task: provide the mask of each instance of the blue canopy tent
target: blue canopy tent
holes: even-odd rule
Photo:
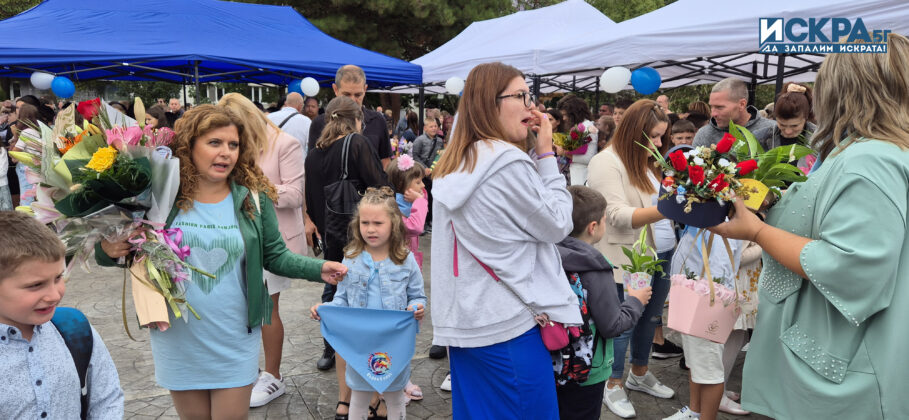
[[[422,70],[419,66],[345,43],[326,35],[290,7],[248,4],[215,0],[147,0],[142,2],[99,0],[46,0],[30,10],[0,22],[0,33],[17,35],[0,38],[0,77],[26,78],[36,70],[69,77],[74,80],[154,80],[185,84],[205,82],[226,82],[287,84],[294,79],[312,77],[322,82],[332,80],[338,68],[346,64],[355,64],[363,68],[371,87],[422,83]]]

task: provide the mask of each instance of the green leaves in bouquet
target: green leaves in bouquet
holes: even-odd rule
[[[785,189],[791,182],[804,182],[807,178],[799,168],[789,163],[815,153],[812,149],[800,144],[780,146],[765,152],[760,144],[749,130],[730,121],[729,126],[729,132],[739,140],[733,146],[739,161],[754,159],[757,163],[757,169],[741,177],[758,180],[767,186]],[[779,193],[776,189],[771,189],[775,194]]]
[[[101,173],[82,168],[73,172],[75,182],[83,184],[80,189],[69,194],[55,204],[56,209],[68,217],[82,217],[108,205],[139,195],[151,186],[151,164],[147,158],[132,159],[119,153],[114,164],[108,169]]]
[[[632,264],[625,264],[621,265],[622,269],[630,273],[642,272],[647,273],[652,275],[658,272],[663,273],[662,263],[666,261],[658,258],[656,251],[646,245],[647,230],[646,226],[641,229],[641,233],[638,240],[633,244],[631,249],[623,246],[622,250]],[[653,255],[646,255],[650,253]]]

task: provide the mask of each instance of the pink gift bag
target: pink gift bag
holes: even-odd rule
[[[702,338],[719,343],[725,343],[729,336],[740,313],[740,307],[735,299],[730,303],[725,303],[717,297],[713,281],[709,281],[709,294],[700,294],[683,284],[679,283],[671,286],[669,297],[668,327],[681,333]],[[710,251],[713,238],[712,232],[706,248],[702,240],[701,246],[704,265],[703,278],[711,279],[709,261]],[[731,262],[733,258],[728,242],[723,238]]]
[[[739,315],[740,311],[738,304],[734,303],[727,305],[717,299],[711,304],[710,295],[701,295],[683,285],[673,285],[670,290],[670,301],[668,319],[668,327],[685,334],[702,338],[719,343],[725,343],[728,338]]]

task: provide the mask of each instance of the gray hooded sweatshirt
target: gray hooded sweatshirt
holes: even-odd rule
[[[758,139],[764,149],[769,151],[769,138],[774,127],[776,127],[776,121],[761,117],[754,106],[749,106],[745,109],[751,114],[750,120],[743,126],[747,129]],[[696,134],[692,144],[694,147],[701,146],[709,146],[718,143],[724,134],[728,132],[728,127],[724,129],[718,127],[715,118],[711,118],[707,124],[700,128]]]
[[[570,288],[555,245],[572,231],[572,200],[554,159],[531,160],[527,154],[511,144],[494,140],[476,143],[478,154],[477,164],[472,172],[455,172],[433,181],[433,210],[434,230],[431,247],[431,312],[434,331],[433,344],[460,347],[482,347],[507,341],[519,336],[534,326],[535,322],[525,304],[559,322],[578,325],[582,322],[576,297]],[[511,289],[497,282],[478,262],[484,264]]]

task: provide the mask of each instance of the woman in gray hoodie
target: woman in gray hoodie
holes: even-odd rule
[[[436,228],[432,242],[432,315],[435,345],[450,346],[453,418],[558,419],[558,410],[550,356],[543,344],[534,314],[546,314],[552,321],[578,325],[582,323],[576,297],[570,289],[555,245],[572,231],[572,199],[559,172],[552,148],[552,127],[545,115],[533,109],[534,100],[519,70],[500,63],[486,63],[473,68],[467,79],[459,107],[457,128],[434,173],[435,200],[433,210]],[[539,132],[530,155],[526,151],[531,128]]]

